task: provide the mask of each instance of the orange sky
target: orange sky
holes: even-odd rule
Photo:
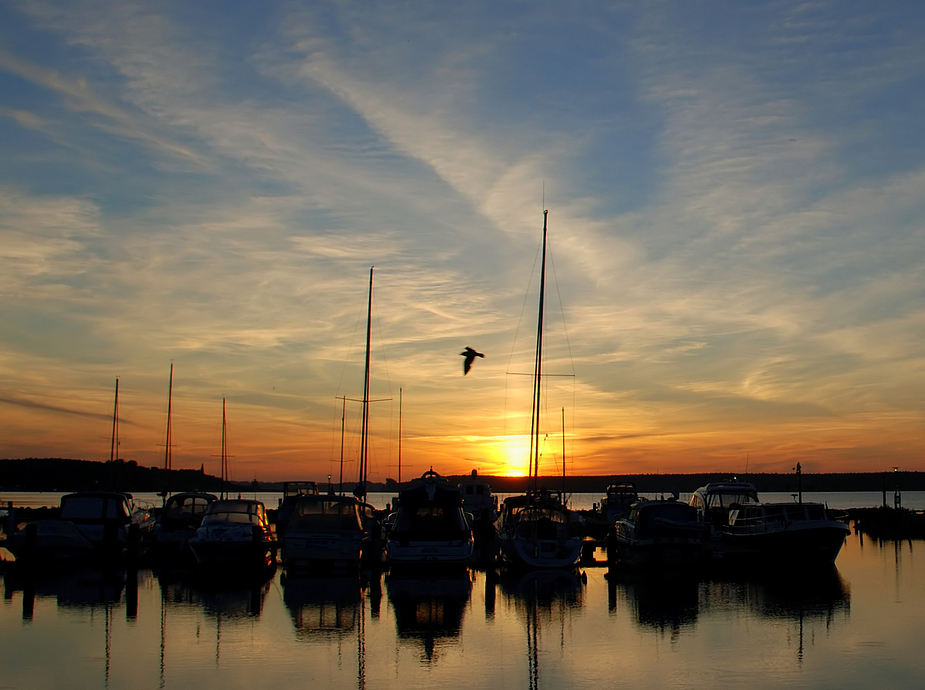
[[[918,7],[790,3],[689,8],[632,3],[573,11],[562,3],[523,3],[505,10],[448,3],[353,11],[349,5],[262,3],[259,8],[161,5],[131,0],[82,4],[39,0],[0,5],[0,437],[0,457],[109,458],[113,384],[121,379],[121,456],[149,466],[164,463],[168,370],[175,363],[173,466],[219,470],[222,398],[227,398],[232,476],[237,479],[323,478],[340,474],[341,397],[361,398],[369,266],[376,265],[372,341],[370,479],[398,477],[398,390],[403,390],[402,473],[526,473],[536,312],[538,257],[544,209],[550,209],[545,372],[550,374],[544,400],[542,472],[553,473],[562,464],[563,409],[568,473],[789,471],[798,460],[807,472],[925,470],[925,269],[925,145]],[[359,404],[348,401],[345,446],[347,478],[356,476]],[[463,377],[460,353],[467,345],[487,354]]]

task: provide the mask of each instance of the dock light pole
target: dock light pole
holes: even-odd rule
[[[902,507],[901,492],[899,486],[898,467],[894,467],[893,469],[895,481],[894,487],[894,509],[899,509]]]
[[[797,477],[798,489],[798,503],[802,506],[802,485],[801,481],[802,473],[801,463],[799,461],[794,468],[796,472]]]

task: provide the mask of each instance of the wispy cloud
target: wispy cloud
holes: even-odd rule
[[[126,449],[153,459],[161,432],[166,362],[176,361],[186,405],[188,462],[197,464],[212,451],[216,399],[232,398],[247,434],[241,462],[272,453],[278,466],[333,454],[338,395],[356,396],[361,374],[368,270],[376,264],[373,393],[385,399],[375,431],[385,473],[394,444],[395,388],[407,390],[406,425],[422,452],[444,460],[477,458],[486,439],[521,434],[530,392],[506,372],[529,368],[536,304],[535,264],[544,202],[549,208],[548,369],[577,375],[550,386],[548,407],[573,409],[575,463],[590,470],[718,467],[761,452],[769,468],[804,453],[827,466],[860,466],[881,454],[920,456],[914,420],[921,420],[923,218],[919,80],[925,63],[907,9],[844,7],[828,2],[698,8],[626,5],[571,12],[552,3],[487,10],[409,5],[271,2],[252,12],[100,0],[79,3],[23,2],[4,7],[31,26],[30,40],[5,41],[0,57],[0,116],[19,136],[5,139],[0,184],[1,360],[17,425],[30,424],[28,400],[64,410],[105,403],[113,377],[124,377],[137,430]],[[466,344],[489,353],[474,376],[461,377],[459,351]],[[38,439],[3,427],[19,449]],[[99,432],[81,430],[75,443],[90,445]]]

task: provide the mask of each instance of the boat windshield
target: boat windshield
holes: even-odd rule
[[[735,503],[741,506],[748,505],[754,505],[758,504],[758,499],[755,492],[746,490],[740,491],[725,491],[712,493],[707,496],[707,507],[711,509],[726,509]]]
[[[203,518],[203,525],[225,522],[232,523],[247,523],[260,524],[263,520],[262,505],[253,501],[237,500],[226,500],[212,503]]]
[[[518,517],[519,521],[537,521],[545,519],[558,523],[567,524],[568,520],[567,516],[560,510],[550,508],[534,507],[528,507],[521,511]]]
[[[331,529],[362,530],[358,509],[358,504],[354,502],[332,501],[328,500],[314,501],[303,500],[296,506],[296,513],[290,524],[289,529],[295,531],[302,530]]]
[[[177,499],[169,501],[164,511],[164,518],[176,520],[187,519],[195,517],[201,517],[206,511],[212,500],[204,496],[185,496]]]
[[[63,501],[61,516],[63,520],[101,519],[119,519],[127,517],[129,513],[126,499],[119,500],[114,497],[100,496],[70,496]]]
[[[448,532],[464,531],[467,527],[461,510],[457,507],[445,507],[437,505],[427,505],[409,509],[400,509],[397,514],[395,532],[407,532],[422,535],[436,535]]]

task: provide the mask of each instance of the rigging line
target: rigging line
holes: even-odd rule
[[[542,240],[537,246],[531,271],[527,286],[525,290],[520,314],[512,343],[506,374],[511,375],[511,369],[520,332],[529,299],[533,296],[532,289],[532,280],[537,272],[537,266],[539,262],[543,245]],[[506,375],[505,380],[505,410],[503,426],[504,435],[506,436],[514,431],[508,429],[508,420],[509,416],[507,412],[509,392],[508,379]],[[535,374],[531,373],[526,375],[532,376]]]
[[[342,363],[341,373],[335,391],[335,401],[339,398],[338,394],[341,392],[348,364],[350,361],[353,353],[357,335],[361,322],[361,317],[358,315],[345,358]],[[334,449],[337,439],[337,406],[332,407],[333,415],[331,425],[331,446],[330,455],[332,462],[334,459]]]
[[[572,353],[566,320],[564,316],[564,308],[559,285],[555,268],[555,260],[550,249],[549,255],[553,276],[553,281],[555,285],[560,311],[560,316],[567,348],[569,355],[569,359],[574,374],[574,359]]]
[[[528,301],[533,295],[531,291],[532,285],[532,280],[536,273],[542,247],[542,242],[537,247],[537,248],[527,287],[525,291],[520,314],[512,343],[509,359],[508,369],[510,369],[512,364],[516,347],[524,317]]]

